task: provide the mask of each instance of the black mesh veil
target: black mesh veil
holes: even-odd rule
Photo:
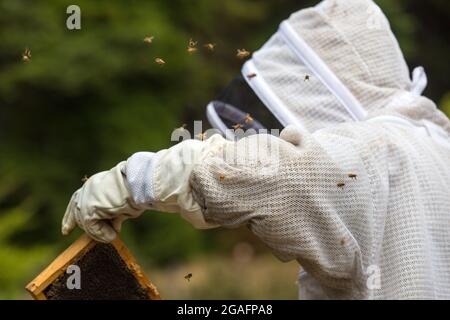
[[[261,101],[247,83],[245,79],[241,75],[234,78],[229,84],[208,106],[208,120],[212,126],[222,131],[224,127],[228,129],[232,129],[241,128],[245,130],[253,128],[254,130],[268,129],[269,134],[271,129],[284,129],[280,123],[271,113]]]

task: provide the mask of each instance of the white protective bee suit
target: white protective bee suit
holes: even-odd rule
[[[245,63],[242,73],[258,97],[286,128],[279,137],[263,134],[254,135],[232,142],[217,134],[205,141],[187,140],[167,150],[137,153],[111,170],[93,176],[73,196],[63,221],[63,233],[69,233],[77,224],[98,241],[112,241],[125,218],[136,217],[146,209],[179,213],[198,228],[246,226],[271,248],[275,255],[284,261],[296,259],[308,275],[300,278],[300,298],[365,299],[450,299],[450,122],[428,98],[420,96],[427,82],[423,68],[416,68],[411,77],[398,44],[385,17],[371,0],[326,0],[314,7],[299,11],[283,22],[275,35]]]

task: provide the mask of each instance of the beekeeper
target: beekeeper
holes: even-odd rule
[[[137,217],[147,209],[179,213],[197,228],[248,226],[282,261],[297,260],[304,270],[300,278],[301,298],[401,299],[405,298],[450,299],[450,121],[429,99],[421,95],[427,81],[423,68],[415,68],[410,79],[409,70],[387,20],[378,7],[370,0],[326,0],[313,7],[297,12],[281,24],[277,32],[243,67],[242,74],[249,87],[285,128],[279,136],[264,134],[251,135],[238,140],[228,140],[217,134],[204,141],[186,140],[167,150],[137,153],[110,170],[93,175],[72,197],[62,223],[62,233],[67,234],[77,225],[98,241],[109,242],[115,238],[124,219]],[[221,120],[212,112],[209,117],[216,126],[223,129]]]

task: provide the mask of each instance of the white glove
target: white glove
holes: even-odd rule
[[[156,154],[147,152],[136,153],[128,159],[126,173],[127,179],[134,201],[140,206],[163,212],[169,212],[178,213],[195,227],[201,229],[213,228],[218,226],[206,222],[203,215],[201,208],[194,200],[189,180],[192,171],[195,165],[201,165],[202,161],[205,157],[213,156],[217,152],[221,152],[222,148],[227,141],[219,135],[214,135],[205,141],[193,140],[186,140],[168,149],[160,151]]]
[[[122,222],[129,218],[137,218],[145,209],[135,204],[127,187],[124,175],[126,163],[125,161],[120,163],[115,167],[108,171],[101,172],[94,175],[87,180],[82,187],[73,194],[68,206],[62,222],[62,233],[65,235],[69,234],[77,225],[95,240],[102,242],[110,242],[115,239],[121,228]]]

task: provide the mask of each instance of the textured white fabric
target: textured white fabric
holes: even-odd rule
[[[424,97],[418,97],[426,84],[426,77],[422,68],[416,69],[415,81],[411,81],[408,69],[397,41],[391,31],[388,21],[376,4],[368,0],[330,0],[321,2],[318,6],[296,12],[286,21],[294,30],[308,45],[354,96],[364,108],[371,118],[381,112],[416,120],[428,119],[450,132],[450,126],[445,115],[438,111],[432,101]],[[251,61],[259,78],[263,80],[277,99],[291,112],[297,115],[297,120],[311,132],[333,125],[354,120],[347,110],[314,73],[311,69],[304,64],[290,47],[279,31],[259,50],[254,53]],[[414,96],[406,103],[402,97],[406,95]],[[306,74],[310,80],[305,81]],[[267,107],[272,110],[273,105]]]
[[[126,174],[126,179],[132,196],[135,203],[147,209],[152,209],[155,196],[154,197],[153,182],[153,177],[154,167],[158,159],[154,152],[139,152],[134,154],[127,160],[127,164],[125,172]]]
[[[124,160],[111,170],[98,173],[89,178],[80,189],[74,193],[69,203],[62,222],[62,233],[65,235],[69,234],[77,225],[85,231],[89,236],[98,241],[103,242],[109,242],[115,239],[121,228],[122,222],[130,218],[136,218],[145,210],[134,203],[126,184],[124,174],[126,163]]]
[[[258,161],[248,160],[246,167],[229,161],[238,150],[255,150],[259,147],[253,136],[236,142],[238,146],[226,145],[227,158],[218,153],[204,161],[201,166],[195,166],[191,180],[195,196],[204,211],[206,221],[228,227],[247,226],[267,244],[281,260],[297,259],[304,269],[319,282],[328,298],[384,298],[391,299],[414,298],[450,298],[450,236],[448,222],[450,218],[450,173],[448,167],[450,151],[434,142],[426,133],[406,127],[379,123],[341,124],[301,138],[303,143],[298,148],[273,136],[272,144],[278,144],[279,160],[271,174],[260,175]],[[381,288],[371,289],[367,285],[374,268],[380,270]],[[225,177],[222,181],[217,178],[221,175]],[[355,179],[348,175],[355,174]]]
[[[311,71],[311,70],[301,63],[294,54],[281,39],[277,33],[261,49],[254,54],[252,60],[256,68],[259,80],[264,79],[272,91],[282,104],[295,115],[297,115],[297,120],[302,126],[311,132],[329,125],[352,120],[351,117],[345,112],[339,102]],[[286,126],[287,121],[281,119]]]
[[[295,114],[296,119],[287,123],[300,122],[308,131],[296,132],[290,126],[280,137],[256,135],[233,142],[214,140],[202,142],[198,150],[202,163],[182,168],[175,162],[177,151],[160,158],[159,177],[173,170],[183,175],[181,186],[175,193],[161,194],[160,198],[169,200],[173,207],[161,206],[160,210],[183,211],[179,199],[183,195],[197,216],[203,216],[205,223],[233,228],[246,225],[283,260],[296,259],[312,278],[305,282],[321,284],[317,290],[304,290],[314,297],[368,299],[450,299],[450,153],[449,142],[450,122],[429,99],[419,95],[426,82],[418,70],[412,82],[401,51],[385,17],[371,0],[327,0],[313,8],[302,10],[292,15],[288,22],[352,94],[367,114],[367,121],[356,122],[346,108],[298,57],[277,33],[253,56],[252,62],[257,69],[257,79],[271,92],[270,99],[262,99],[266,104],[275,101],[288,110],[279,114]],[[154,185],[165,186],[173,182],[154,179]]]
[[[171,148],[159,151],[156,154],[152,153],[140,152],[133,155],[128,159],[126,172],[128,181],[133,197],[138,205],[151,209],[166,212],[180,213],[182,217],[188,221],[195,227],[201,229],[205,229],[217,227],[217,225],[206,223],[200,208],[193,198],[189,181],[189,177],[194,166],[202,162],[204,158],[208,156],[211,151],[216,149],[220,149],[227,141],[219,135],[214,135],[205,142],[198,140],[187,140],[180,143]]]

